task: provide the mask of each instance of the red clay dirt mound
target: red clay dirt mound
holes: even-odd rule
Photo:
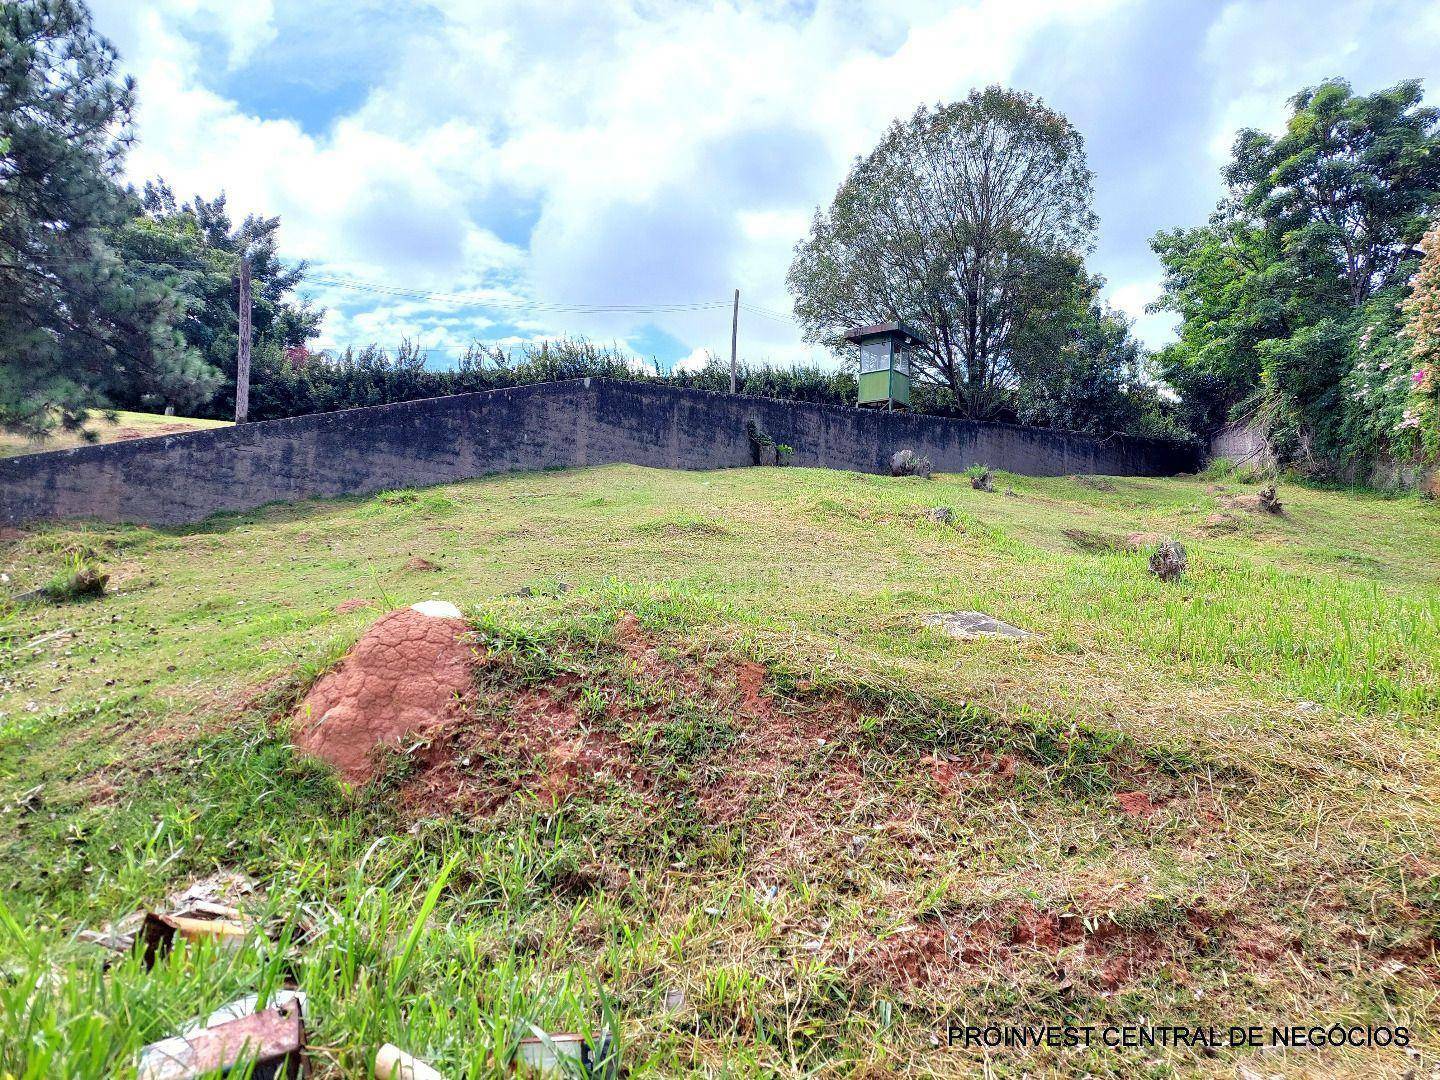
[[[466,625],[462,618],[427,614],[412,608],[390,612],[376,621],[335,670],[317,681],[297,712],[294,740],[299,748],[330,763],[350,782],[359,784],[373,778],[376,767],[375,752],[381,745],[394,745],[407,735],[427,732],[460,716],[459,696],[470,688],[476,660],[471,644],[465,639]]]

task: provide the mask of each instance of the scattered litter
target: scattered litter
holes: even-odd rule
[[[938,629],[951,636],[960,639],[971,639],[983,637],[1000,637],[1016,639],[1033,638],[1035,634],[997,619],[982,612],[969,611],[938,613],[924,615],[921,620],[925,625]]]
[[[222,870],[198,880],[167,897],[162,912],[138,910],[98,930],[85,930],[77,934],[77,940],[102,947],[116,953],[128,952],[140,942],[144,946],[146,967],[171,948],[177,935],[184,939],[212,938],[239,945],[253,928],[253,922],[234,905],[259,894],[255,881],[243,873]]]
[[[12,809],[16,809],[27,812],[33,812],[39,809],[41,805],[40,795],[45,785],[41,783],[16,796],[10,805],[5,808],[7,812]]]
[[[447,601],[427,600],[412,605],[410,609],[428,617],[437,618],[444,618],[463,619],[463,614],[457,606]]]
[[[251,1080],[275,1080],[301,1077],[305,1072],[304,1052],[305,1038],[301,1000],[297,997],[281,1005],[157,1042],[143,1049],[139,1058],[138,1080],[185,1080],[227,1072],[239,1065]]]
[[[241,872],[228,870],[219,870],[195,881],[184,889],[167,897],[167,908],[174,913],[184,914],[187,908],[205,904],[216,904],[233,907],[242,901],[257,896],[259,888],[254,879]]]
[[[547,1033],[531,1024],[534,1036],[523,1039],[519,1043],[518,1059],[530,1068],[540,1070],[573,1071],[577,1063],[585,1076],[610,1080],[619,1075],[613,1041],[608,1031],[601,1031],[596,1046],[592,1048],[582,1035],[575,1033]]]
[[[213,940],[222,945],[233,947],[243,943],[254,927],[237,909],[207,904],[190,909],[183,915],[162,914],[147,912],[138,934],[137,943],[143,950],[144,963],[148,968],[172,949],[176,938],[188,941]]]
[[[188,1036],[259,1012],[259,998],[257,994],[250,994],[215,1010],[202,1020],[198,1019],[180,1032],[180,1036]],[[293,1005],[303,1013],[307,1006],[307,996],[303,991],[284,989],[276,992],[269,1002],[269,1009],[286,1009]]]
[[[378,1080],[444,1080],[443,1075],[424,1062],[406,1053],[394,1045],[387,1043],[381,1047],[376,1056],[374,1067],[374,1077]]]
[[[21,651],[36,649],[43,645],[73,633],[72,628],[64,627],[59,629],[45,633],[32,640],[21,647]],[[14,598],[17,601],[43,594],[43,590],[34,590],[33,593],[23,594]]]
[[[666,990],[664,995],[663,1002],[664,1008],[668,1011],[678,1011],[685,1005],[686,999],[686,994],[682,989],[673,987]]]

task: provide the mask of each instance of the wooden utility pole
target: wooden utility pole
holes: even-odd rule
[[[242,254],[239,267],[238,332],[236,389],[235,400],[235,424],[242,424],[247,421],[251,362],[251,327],[252,317],[250,260],[248,252]]]
[[[732,314],[732,332],[730,366],[730,392],[733,394],[738,392],[737,343],[738,335],[739,288],[734,290],[734,300]]]

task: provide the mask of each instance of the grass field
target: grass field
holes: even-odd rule
[[[1202,479],[999,479],[992,495],[955,476],[926,481],[796,469],[684,473],[617,467],[497,477],[421,491],[276,507],[173,531],[104,526],[42,529],[0,546],[7,591],[34,588],[74,559],[97,558],[112,577],[106,598],[0,611],[0,1076],[123,1076],[138,1048],[243,993],[294,982],[311,995],[307,1022],[319,1076],[364,1075],[378,1045],[393,1041],[454,1077],[502,1074],[531,1023],[549,1030],[617,1028],[630,1075],[1219,1075],[1428,1075],[1436,1060],[1440,913],[1440,506],[1418,499],[1281,487],[1287,513],[1216,516],[1228,491]],[[485,804],[446,801],[424,747],[398,751],[378,784],[355,792],[291,750],[286,723],[297,701],[381,612],[432,597],[461,605],[484,654],[473,710],[520,731],[537,701],[580,720],[582,736],[625,765],[601,776],[546,777],[543,755],[486,751],[445,763],[485,789]],[[151,971],[77,940],[77,933],[119,917],[218,867],[258,878],[274,933],[234,953],[182,949]],[[1105,1025],[1334,1025],[1407,1025],[1411,1045],[1271,1051],[1098,1045]],[[1097,1026],[1096,1046],[983,1050],[947,1045],[947,1025],[1068,1023]],[[1135,531],[1175,535],[1190,549],[1189,575],[1166,586],[1114,538]],[[1034,632],[1035,639],[956,641],[921,624],[922,614],[979,609]],[[437,573],[404,570],[415,555],[439,564]],[[937,505],[954,509],[950,525],[923,516]],[[340,616],[335,605],[354,597],[373,604]]]
[[[104,443],[185,432],[230,425],[225,421],[123,411],[116,411],[114,421],[94,413],[88,425],[89,433],[95,437],[88,440],[81,432],[59,432],[38,442],[10,432],[0,431],[0,458],[24,454],[71,448],[92,443]]]

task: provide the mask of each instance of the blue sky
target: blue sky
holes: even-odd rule
[[[462,341],[514,342],[580,333],[669,365],[728,351],[730,291],[772,313],[790,310],[783,277],[815,206],[828,202],[853,157],[869,150],[892,118],[994,81],[1036,92],[1069,117],[1087,139],[1101,225],[1091,267],[1107,277],[1111,302],[1137,319],[1137,331],[1152,346],[1169,339],[1169,319],[1143,314],[1160,276],[1147,239],[1158,229],[1203,221],[1220,193],[1219,171],[1238,127],[1278,128],[1291,92],[1335,74],[1369,90],[1409,77],[1425,78],[1433,101],[1440,85],[1440,3],[1430,0],[1295,2],[1288,0],[1008,0],[961,3],[844,0],[750,3],[625,2],[489,3],[472,0],[94,0],[95,19],[139,82],[138,144],[128,166],[135,181],[163,174],[180,194],[226,192],[235,210],[281,215],[283,253],[310,261],[319,279],[376,283],[385,293],[316,285],[309,290],[329,311],[321,344],[395,343],[407,336],[449,354]],[[744,311],[741,318],[741,354],[778,363],[826,360],[785,320]],[[424,299],[461,294],[465,303]]]

